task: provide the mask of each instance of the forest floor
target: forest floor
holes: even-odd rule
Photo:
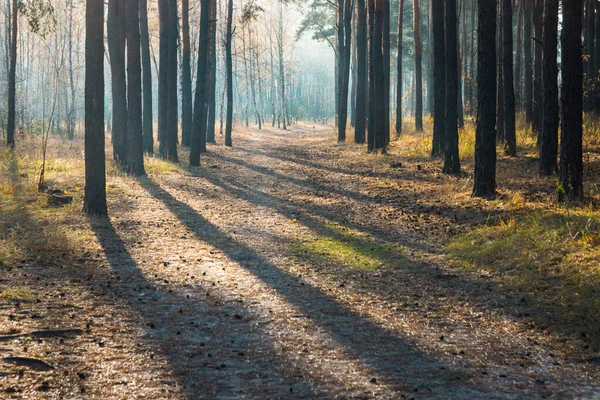
[[[337,144],[331,126],[294,125],[287,133],[274,129],[235,131],[233,149],[211,144],[198,169],[146,158],[148,176],[137,180],[118,172],[110,162],[107,181],[110,220],[88,219],[81,213],[83,179],[82,142],[50,141],[48,183],[74,195],[74,204],[60,208],[48,206],[44,197],[35,193],[38,152],[33,141],[21,143],[16,162],[5,156],[0,177],[0,358],[0,398],[195,399],[263,398],[267,399],[530,398],[600,398],[600,271],[599,161],[596,141],[589,142],[586,154],[588,203],[568,208],[555,204],[555,178],[538,178],[533,148],[522,142],[518,159],[499,157],[499,197],[490,201],[470,198],[473,161],[466,160],[460,178],[441,175],[441,161],[427,157],[428,139],[415,133],[393,143],[388,155],[368,155],[356,144]]]

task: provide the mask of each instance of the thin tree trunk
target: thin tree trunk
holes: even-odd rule
[[[368,73],[367,68],[367,20],[365,0],[357,0],[357,29],[356,33],[357,39],[357,89],[356,112],[356,116],[355,135],[354,139],[355,143],[365,143],[366,115],[366,109],[367,105],[366,100],[368,82],[367,77]]]
[[[524,74],[525,78],[524,97],[526,120],[530,124],[533,120],[533,81],[532,79],[533,75],[532,52],[532,12],[531,8],[533,0],[522,0],[524,3],[524,42],[523,46],[524,54]]]
[[[228,0],[227,22],[226,35],[226,62],[227,108],[226,126],[225,145],[231,148],[232,144],[232,134],[233,112],[233,74],[232,51],[232,31],[233,9],[233,0]]]
[[[127,114],[127,92],[125,60],[125,45],[126,39],[125,14],[125,4],[120,0],[109,0],[108,7],[107,26],[108,46],[110,57],[111,77],[112,81],[113,121],[112,125],[113,153],[115,161],[123,168],[127,165],[127,123],[128,119]]]
[[[18,22],[18,0],[13,0],[12,5],[11,18],[12,16],[11,30],[10,53],[9,72],[8,99],[7,134],[7,146],[11,149],[15,147],[16,113],[16,70],[17,48]]]
[[[215,143],[215,131],[216,109],[216,87],[217,65],[217,53],[216,49],[217,43],[216,39],[217,31],[217,7],[216,0],[212,2],[211,9],[211,51],[209,56],[210,58],[210,77],[208,91],[207,129],[206,140],[209,143]]]
[[[403,84],[403,30],[404,8],[404,0],[400,0],[398,20],[398,47],[397,51],[398,55],[397,62],[397,78],[396,101],[396,133],[399,137],[402,133],[402,106]]]
[[[503,65],[502,72],[503,72],[504,98],[504,112],[505,120],[504,124],[505,154],[512,157],[516,156],[517,152],[515,118],[515,100],[514,85],[513,62],[513,39],[512,0],[503,0],[503,6],[502,22],[503,28],[503,57],[502,61]]]
[[[140,30],[141,50],[142,74],[142,93],[143,97],[142,101],[143,105],[142,125],[143,137],[143,149],[147,154],[154,154],[153,119],[153,96],[152,75],[149,36],[147,2],[147,0],[140,0]]]
[[[416,94],[415,107],[415,127],[417,131],[423,131],[423,93],[422,70],[422,51],[421,28],[421,20],[419,0],[413,0],[414,31],[415,68],[415,90]]]
[[[193,108],[192,87],[191,64],[190,26],[189,17],[189,0],[182,0],[182,43],[183,47],[182,56],[182,138],[182,145],[187,146],[191,146],[191,141],[193,125]]]

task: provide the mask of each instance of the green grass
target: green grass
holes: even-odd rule
[[[346,228],[337,224],[326,224],[319,234],[307,240],[295,242],[292,246],[291,251],[294,256],[301,260],[321,265],[326,264],[353,270],[366,271],[374,271],[392,267],[404,261],[402,249],[398,246],[378,241],[368,235],[352,229]]]
[[[15,288],[9,288],[5,289],[0,292],[0,298],[8,300],[17,301],[30,302],[34,302],[37,297],[35,293],[29,288],[25,287],[17,287]]]
[[[537,212],[527,216],[477,228],[469,233],[454,237],[444,249],[454,264],[466,269],[484,273],[500,286],[504,287],[516,296],[528,296],[534,301],[526,307],[533,320],[574,336],[580,335],[595,346],[600,348],[600,213],[587,209]]]

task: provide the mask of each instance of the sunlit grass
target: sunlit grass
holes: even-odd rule
[[[364,233],[335,224],[326,224],[323,230],[324,234],[318,234],[314,237],[302,242],[298,241],[292,245],[291,251],[294,256],[302,260],[319,264],[330,264],[355,270],[372,271],[389,268],[402,263],[404,259],[402,249],[397,246],[377,241]]]
[[[182,167],[178,164],[171,162],[155,157],[145,157],[144,162],[144,166],[147,174],[154,175],[168,175],[180,172]]]
[[[560,319],[576,326],[583,324],[593,327],[592,331],[597,333],[600,328],[598,284],[600,286],[600,214],[596,211],[588,209],[537,212],[521,218],[512,218],[493,225],[482,226],[466,234],[454,237],[444,249],[451,258],[454,263],[464,268],[490,274],[497,283],[517,292],[533,294],[538,304],[532,306],[533,312],[546,313],[545,307],[552,305],[565,308]],[[600,344],[600,336],[593,336],[589,332],[585,335],[592,341]],[[549,316],[541,315],[544,319]]]
[[[14,288],[7,288],[3,290],[0,290],[0,298],[8,300],[17,301],[30,302],[34,302],[37,296],[30,288],[26,287],[18,287]]]

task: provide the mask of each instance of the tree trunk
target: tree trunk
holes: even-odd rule
[[[445,141],[445,155],[443,172],[447,174],[460,174],[460,169],[458,127],[458,87],[459,83],[458,68],[457,27],[457,11],[456,0],[446,0],[445,20],[446,32],[445,40],[446,80]]]
[[[390,85],[391,63],[390,34],[390,0],[383,0],[383,63],[384,77],[383,96],[384,100],[383,107],[383,112],[384,134],[386,145],[389,144],[390,138]]]
[[[112,129],[113,153],[115,161],[123,168],[126,166],[128,157],[127,152],[128,148],[127,143],[127,126],[128,122],[127,111],[127,90],[125,60],[126,24],[125,23],[125,5],[122,0],[110,0],[108,4],[107,29],[108,45],[110,61],[112,85],[113,117]]]
[[[557,53],[558,41],[558,16],[559,0],[545,0],[543,27],[543,79],[542,83],[543,89],[541,145],[540,150],[540,175],[545,176],[549,176],[556,172],[557,168],[558,138],[559,114],[559,102]]]
[[[135,176],[140,176],[145,175],[143,153],[142,114],[142,95],[140,31],[139,24],[139,0],[127,0],[126,7],[127,56],[127,65],[128,125],[128,154],[127,169],[129,173]]]
[[[227,16],[226,41],[225,48],[226,46],[226,68],[227,102],[226,130],[225,141],[225,146],[232,147],[232,134],[233,112],[233,73],[232,50],[232,31],[233,9],[233,0],[228,0]]]
[[[563,21],[561,59],[562,76],[561,109],[561,139],[560,162],[560,177],[559,200],[583,200],[582,126],[583,71],[582,58],[582,42],[581,38],[583,13],[581,0],[563,0]]]
[[[167,125],[165,133],[167,152],[166,158],[173,162],[178,162],[178,156],[177,149],[179,128],[178,123],[178,53],[178,44],[178,14],[177,0],[168,0],[168,37],[168,47],[167,62],[168,66],[167,75]]]
[[[143,150],[149,154],[153,154],[154,150],[153,123],[153,98],[152,75],[150,50],[147,5],[147,0],[140,0],[140,31],[141,49],[142,75],[142,80],[143,87],[142,91],[143,97],[142,101],[143,107],[142,125],[143,137]]]
[[[211,9],[211,51],[209,56],[210,58],[210,77],[208,91],[207,129],[206,140],[209,143],[215,143],[215,131],[216,109],[216,87],[217,65],[217,53],[216,49],[217,45],[216,37],[217,31],[217,5],[216,0],[212,2]]]
[[[189,0],[182,0],[182,73],[182,145],[190,147],[193,127],[193,106],[192,89],[191,66],[190,28],[189,15]]]
[[[445,141],[446,80],[445,40],[444,17],[444,0],[432,0],[433,49],[433,64],[434,110],[433,114],[434,120],[432,147],[432,157],[437,157],[442,155],[444,151]]]
[[[523,18],[524,8],[523,10],[524,0],[519,0],[519,9],[517,17],[516,49],[515,72],[515,98],[516,108],[520,110],[523,104],[522,93],[522,76],[523,30]]]
[[[403,30],[404,8],[404,0],[400,0],[398,20],[398,47],[397,51],[398,55],[397,62],[397,78],[396,101],[396,133],[399,137],[402,132],[402,106],[403,84]]]
[[[416,93],[415,116],[415,127],[417,131],[423,131],[423,93],[422,70],[422,51],[421,28],[421,21],[419,0],[413,0],[414,31],[415,68],[415,89]]]
[[[383,49],[383,31],[385,6],[384,5],[384,0],[375,0],[375,8],[373,38],[371,45],[373,47],[372,56],[374,85],[373,96],[371,100],[374,104],[373,127],[373,151],[381,150],[383,153],[387,143],[385,137],[385,118],[384,120],[385,109],[384,105],[385,101],[385,79],[384,77],[385,73]]]
[[[542,87],[542,47],[541,43],[542,33],[543,11],[543,0],[535,0],[535,5],[533,8],[533,16],[534,38],[533,42],[534,48],[534,69],[533,92],[533,108],[532,125],[534,132],[538,133],[538,139],[540,138],[539,134],[541,125],[541,109],[542,95],[541,91]]]
[[[504,125],[505,155],[513,157],[517,155],[515,116],[515,100],[514,85],[513,62],[513,39],[512,0],[502,0],[503,4],[502,11],[503,57],[502,61],[503,65],[502,71],[503,75],[504,97],[504,114],[505,118]]]
[[[497,55],[497,100],[496,105],[497,109],[496,116],[496,140],[498,144],[504,144],[505,140],[505,116],[504,109],[505,105],[504,98],[504,76],[503,71],[504,67],[503,62],[503,33],[504,27],[502,21],[503,0],[498,0],[497,5],[498,10],[497,17],[497,33],[496,37],[497,43],[496,47]]]
[[[209,17],[211,0],[201,0],[201,14],[199,34],[200,35],[199,44],[197,76],[194,109],[194,123],[190,156],[190,166],[200,166],[200,155],[202,148],[202,140],[205,140],[206,130],[206,113],[205,107],[207,94],[206,91],[206,84],[208,61],[209,33],[210,18]]]
[[[12,17],[11,30],[10,53],[9,69],[8,96],[7,137],[7,146],[11,149],[15,147],[16,113],[16,70],[17,48],[18,22],[18,4],[17,0],[13,0],[11,16]]]
[[[365,0],[357,0],[357,29],[356,33],[357,41],[357,89],[355,135],[354,139],[355,143],[365,143],[366,115],[366,111],[367,73],[367,20]]]
[[[478,0],[478,25],[477,34],[478,38],[477,95],[478,96],[476,138],[475,163],[475,171],[473,195],[478,197],[489,198],[494,197],[496,189],[496,132],[495,128],[496,118],[496,71],[497,67],[496,56],[496,39],[497,5],[495,1],[485,0]]]
[[[533,0],[522,0],[524,3],[524,20],[523,24],[524,28],[524,42],[523,46],[524,54],[524,73],[525,79],[524,86],[524,97],[526,120],[529,124],[533,119],[533,84],[532,43],[533,42],[532,35],[532,12],[531,8]]]
[[[68,112],[67,131],[68,139],[73,141],[75,133],[75,126],[77,118],[76,111],[77,109],[75,104],[76,100],[76,93],[74,77],[73,48],[73,25],[74,9],[73,0],[70,0],[69,5],[69,31],[68,46],[69,68],[70,103]]]
[[[158,83],[158,130],[159,154],[161,158],[168,158],[167,133],[167,126],[169,103],[169,87],[168,83],[169,69],[169,16],[170,16],[168,0],[158,0],[159,26],[159,60]]]
[[[104,112],[104,0],[86,0],[86,52],[85,63],[86,67],[85,76],[85,177],[84,212],[88,215],[107,216],[106,193],[105,158]]]

